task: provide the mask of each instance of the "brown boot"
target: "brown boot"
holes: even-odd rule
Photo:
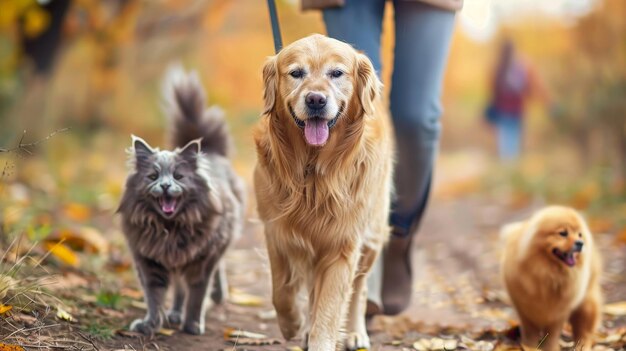
[[[413,286],[411,260],[412,244],[413,235],[392,235],[385,249],[383,265],[383,275],[382,298],[384,314],[391,315],[395,315],[404,311],[410,305],[413,290]]]

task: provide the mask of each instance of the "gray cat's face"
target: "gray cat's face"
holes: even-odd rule
[[[133,142],[137,181],[135,190],[138,195],[144,197],[142,200],[150,203],[157,212],[167,219],[173,218],[187,202],[195,196],[194,190],[198,191],[197,186],[199,179],[197,172],[197,157],[200,147],[199,142],[192,142],[180,150],[173,151],[154,149],[141,139],[134,137]]]

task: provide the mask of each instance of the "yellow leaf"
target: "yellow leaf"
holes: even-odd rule
[[[230,297],[229,299],[231,303],[243,306],[257,307],[263,305],[265,301],[261,297],[249,294],[233,287],[230,291]]]
[[[63,211],[66,216],[71,219],[77,221],[81,222],[85,221],[90,218],[91,214],[91,210],[86,206],[81,204],[75,203],[70,203],[65,206]]]
[[[73,267],[77,267],[80,261],[78,256],[69,248],[62,243],[44,242],[43,244],[46,249],[54,256],[64,263]]]
[[[109,244],[108,242],[97,229],[85,226],[84,227],[74,228],[66,228],[55,232],[46,238],[47,241],[56,242],[62,242],[69,247],[77,251],[83,251],[91,253],[107,253],[109,248]]]
[[[267,337],[267,336],[263,334],[250,332],[239,329],[231,328],[225,328],[224,333],[223,335],[225,340],[236,338],[260,339],[268,338]]]
[[[0,351],[24,351],[26,350],[22,347],[18,345],[14,345],[8,344],[0,343]]]
[[[13,308],[11,307],[13,306],[9,305],[0,304],[0,315],[1,315],[11,310]]]
[[[68,312],[63,309],[59,306],[58,305],[56,315],[59,319],[70,322],[73,322],[74,320],[73,316]]]
[[[604,306],[604,313],[614,316],[626,316],[626,301],[623,301],[619,302],[608,304]]]
[[[172,336],[175,332],[175,330],[171,329],[162,328],[156,333],[166,336]]]

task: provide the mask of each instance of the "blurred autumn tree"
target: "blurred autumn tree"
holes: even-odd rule
[[[601,162],[613,169],[622,189],[626,180],[626,16],[626,2],[622,0],[607,0],[602,2],[596,10],[579,20],[570,32],[571,50],[556,57],[554,61],[559,62],[560,70],[553,73],[556,99],[561,102],[557,117],[562,131],[578,147],[584,168]]]

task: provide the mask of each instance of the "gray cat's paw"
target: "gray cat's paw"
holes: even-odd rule
[[[203,335],[205,332],[205,328],[204,323],[200,323],[200,322],[195,321],[193,322],[185,322],[183,326],[182,330],[186,333],[194,335]]]
[[[174,325],[180,325],[182,321],[182,317],[181,312],[177,311],[169,311],[167,315],[167,319],[169,324]]]
[[[153,336],[161,327],[157,321],[153,321],[141,319],[137,319],[131,323],[130,328],[131,331],[138,332],[145,335],[149,336]]]

